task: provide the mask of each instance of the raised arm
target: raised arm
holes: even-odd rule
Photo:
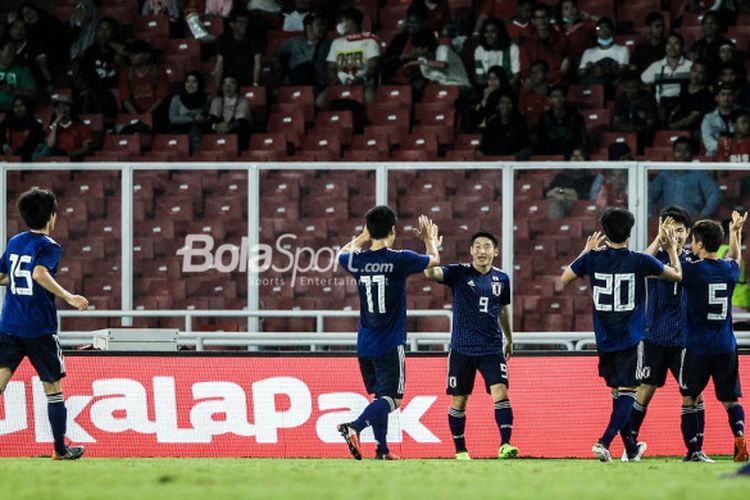
[[[0,286],[7,286],[9,282],[8,275],[4,273],[0,273]]]
[[[676,248],[677,248],[676,238],[673,231],[670,227],[666,227],[664,236],[660,241],[661,246],[668,254],[670,261],[670,266],[665,266],[658,278],[672,282],[678,282],[682,280],[682,268]]]
[[[664,221],[660,216],[659,220],[659,224],[657,234],[654,239],[645,250],[644,253],[655,256],[658,251],[662,246],[661,242],[665,235],[666,227],[673,223],[673,219],[671,217],[667,217]]]
[[[598,231],[588,237],[583,250],[574,261],[592,250],[598,250],[602,248],[602,244],[605,238],[605,235]],[[564,286],[570,283],[579,277],[571,268],[572,262],[563,272],[560,278],[562,285]]]
[[[415,235],[425,243],[425,253],[429,256],[430,260],[427,269],[440,265],[439,247],[442,242],[442,238],[439,234],[438,227],[432,220],[423,215],[419,216],[419,228],[415,230]]]
[[[729,249],[725,258],[741,261],[741,252],[742,230],[744,224],[748,216],[748,212],[741,216],[738,211],[733,211],[732,216],[732,222],[729,228]]]
[[[82,296],[73,294],[69,292],[58,283],[51,275],[46,267],[41,265],[38,265],[33,268],[32,278],[46,290],[58,297],[63,299],[72,307],[82,311],[87,309],[89,304],[88,300]]]
[[[364,245],[370,241],[370,236],[368,231],[366,227],[365,227],[362,232],[351,241],[342,247],[339,253],[347,253],[356,252],[360,250]]]

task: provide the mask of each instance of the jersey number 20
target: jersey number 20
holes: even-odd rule
[[[593,287],[593,298],[594,306],[597,311],[608,312],[623,312],[635,310],[635,273],[629,273],[610,274],[606,273],[594,273],[594,279],[604,282],[603,286],[597,285]],[[602,297],[612,297],[606,304],[602,302]]]
[[[33,295],[33,284],[31,271],[22,269],[22,265],[25,264],[31,263],[32,259],[31,255],[26,255],[10,254],[9,259],[11,263],[10,275],[9,277],[11,294],[29,296]]]
[[[371,276],[360,276],[360,281],[365,287],[368,312],[373,314],[374,312],[373,288],[376,288],[377,301],[378,305],[378,313],[382,314],[386,314],[385,293],[385,286],[386,282],[385,275],[375,275]]]

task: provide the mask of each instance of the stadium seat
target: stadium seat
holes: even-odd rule
[[[358,162],[374,162],[387,160],[387,156],[380,152],[374,149],[367,150],[357,149],[353,149],[343,153],[343,161]]]
[[[103,114],[82,114],[78,117],[82,123],[90,127],[93,132],[98,133],[102,133],[104,129],[103,124]]]
[[[429,103],[439,103],[443,102],[448,104],[449,106],[453,106],[459,94],[459,88],[456,86],[431,84],[426,86],[423,94],[422,103],[428,104]]]
[[[266,87],[260,86],[244,86],[240,88],[240,94],[245,96],[245,98],[249,101],[251,109],[254,115],[266,109],[267,105],[267,92]]]
[[[178,158],[186,158],[190,155],[189,146],[190,140],[189,136],[185,134],[181,135],[175,134],[155,134],[152,143],[152,152],[166,152],[173,153]]]
[[[410,128],[410,114],[409,110],[401,108],[394,108],[392,103],[382,106],[377,104],[373,104],[368,107],[368,120],[372,125],[381,126],[386,126],[395,127],[397,131],[397,136],[391,135],[390,138],[392,144],[408,133]]]
[[[312,151],[325,151],[331,153],[333,159],[339,159],[341,156],[341,132],[330,128],[320,128],[316,127],[307,134],[303,142],[303,151],[309,152]]]
[[[360,85],[356,85],[352,86],[348,85],[331,85],[325,89],[325,102],[329,104],[334,101],[341,100],[347,100],[354,101],[364,106],[364,87]]]
[[[249,150],[241,152],[240,156],[240,160],[254,162],[273,162],[286,161],[286,152],[283,152],[271,150]]]
[[[672,144],[677,138],[682,137],[690,138],[691,135],[689,131],[673,130],[657,130],[654,139],[653,148],[662,148],[671,154]]]
[[[130,156],[141,155],[141,140],[140,135],[136,134],[137,135],[106,135],[103,148],[105,152],[111,151],[129,155]]]
[[[390,155],[390,141],[388,133],[384,131],[375,131],[367,129],[363,135],[355,135],[353,138],[351,147],[352,151],[367,151],[374,150],[385,159]]]
[[[415,132],[407,135],[401,142],[400,147],[396,152],[402,151],[419,150],[426,151],[433,160],[437,158],[438,148],[438,142],[436,134],[423,134]]]
[[[341,145],[347,146],[352,143],[353,131],[353,120],[352,111],[320,111],[316,117],[315,130],[320,131],[324,130],[331,131],[339,135]]]
[[[303,111],[299,109],[291,112],[273,111],[269,114],[267,129],[269,133],[281,133],[285,134],[287,142],[292,144],[296,147],[301,147],[302,143],[302,138],[305,134],[305,121]]]
[[[569,86],[568,93],[568,101],[570,104],[577,105],[583,108],[590,109],[600,109],[605,107],[604,96],[604,86],[601,84],[597,84],[585,85],[575,84]]]
[[[399,106],[411,109],[412,105],[412,90],[410,85],[383,85],[377,88],[375,96],[375,102],[380,103],[393,103]]]
[[[396,161],[411,162],[419,162],[434,161],[437,157],[430,152],[426,150],[395,150],[392,154],[392,159]]]
[[[230,156],[237,156],[239,152],[237,135],[233,134],[226,134],[222,135],[218,134],[206,134],[201,137],[200,153],[204,153],[223,152]]]
[[[637,150],[637,135],[633,132],[603,132],[601,138],[601,143],[603,147],[607,147],[609,144],[616,143],[626,142],[634,154]]]
[[[287,153],[287,143],[285,135],[282,133],[274,133],[272,134],[252,134],[250,142],[250,151],[273,151],[278,152],[285,156]]]
[[[278,90],[277,104],[300,104],[306,122],[311,123],[315,120],[315,98],[313,86],[281,86]]]
[[[115,127],[118,132],[125,127],[138,125],[140,123],[152,129],[153,129],[153,120],[151,114],[139,114],[119,113],[116,118],[115,123]]]
[[[286,156],[285,161],[304,162],[308,163],[321,162],[328,162],[338,160],[338,157],[335,158],[333,152],[325,150],[301,150],[296,152],[293,156]]]
[[[147,42],[159,51],[164,48],[166,40],[169,39],[170,34],[169,17],[164,15],[160,15],[150,16],[137,16],[134,18],[133,31],[136,37]]]
[[[172,57],[183,57],[196,63],[201,60],[201,46],[199,41],[191,38],[185,38],[181,39],[169,39],[164,42],[164,52]]]
[[[265,53],[269,56],[276,56],[284,43],[290,38],[304,34],[303,32],[295,31],[274,30],[270,30],[266,33],[267,45]]]
[[[610,113],[606,108],[600,109],[582,110],[581,109],[589,136],[593,143],[599,144],[602,133],[609,127],[610,121]]]

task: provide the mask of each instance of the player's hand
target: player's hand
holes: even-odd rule
[[[742,215],[736,210],[732,212],[732,221],[730,225],[730,232],[739,233],[742,229],[745,222],[748,216],[748,212],[746,212]]]
[[[669,225],[666,225],[662,235],[661,233],[659,241],[662,247],[667,250],[671,250],[676,249],[677,245],[677,241],[676,234],[673,227]]]
[[[603,250],[605,247],[603,243],[606,237],[603,233],[597,231],[590,235],[587,239],[586,244],[584,248],[584,252],[595,251]]]
[[[71,295],[66,301],[70,306],[80,311],[83,311],[87,309],[89,305],[89,301],[84,297],[80,295]]]
[[[513,354],[513,347],[512,342],[507,342],[504,346],[504,356],[507,362],[512,356]]]
[[[418,227],[414,231],[415,236],[422,241],[426,241],[433,237],[432,235],[436,232],[436,227],[432,221],[424,215],[420,215],[418,219]]]
[[[366,243],[370,241],[371,237],[369,232],[366,226],[365,226],[362,232],[357,237],[358,240],[362,243]]]

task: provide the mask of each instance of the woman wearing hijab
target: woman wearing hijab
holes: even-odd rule
[[[173,96],[170,103],[169,114],[170,128],[175,133],[190,134],[191,144],[191,149],[195,150],[200,142],[200,136],[208,127],[208,109],[210,102],[205,90],[205,82],[203,77],[199,72],[191,71],[186,76],[180,93]]]
[[[21,156],[22,160],[26,162],[31,161],[31,156],[38,144],[42,141],[43,137],[42,125],[34,118],[30,103],[26,98],[20,96],[16,96],[13,101],[12,109],[0,124],[0,145],[4,154]]]

